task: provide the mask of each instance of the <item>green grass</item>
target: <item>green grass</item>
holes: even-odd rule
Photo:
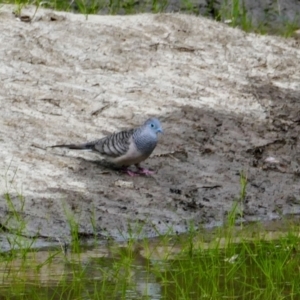
[[[1,299],[66,299],[149,299],[153,298],[166,299],[280,299],[299,299],[300,295],[299,249],[299,228],[290,222],[286,231],[272,240],[262,226],[258,224],[245,228],[228,226],[209,232],[191,227],[186,235],[175,237],[162,235],[152,241],[148,239],[138,240],[130,239],[125,243],[119,244],[111,242],[96,248],[82,248],[80,254],[72,251],[66,255],[58,249],[53,251],[27,252],[26,256],[22,256],[22,251],[12,259],[4,255],[0,256],[0,269],[1,279],[5,284],[0,287]]]
[[[224,0],[223,4],[222,2],[221,8],[219,12],[218,19],[221,20],[226,23],[233,27],[239,27],[243,30],[247,32],[253,31],[254,29],[254,25],[253,27],[252,21],[247,15],[246,6],[245,8],[244,1],[238,0]]]

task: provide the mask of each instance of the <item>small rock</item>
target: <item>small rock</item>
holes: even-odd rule
[[[132,181],[128,181],[118,180],[113,184],[117,187],[120,187],[129,189],[133,189],[134,187],[134,185]]]

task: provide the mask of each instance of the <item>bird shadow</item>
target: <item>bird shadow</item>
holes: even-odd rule
[[[54,154],[59,156],[66,157],[74,159],[78,162],[78,172],[75,172],[83,176],[87,176],[94,177],[94,175],[98,174],[119,175],[121,174],[128,177],[128,178],[132,178],[132,176],[128,176],[126,173],[127,168],[128,169],[134,173],[134,171],[136,171],[135,167],[124,168],[124,167],[117,166],[111,162],[108,161],[104,159],[90,159],[79,156],[75,157],[64,154]],[[144,174],[140,173],[136,173],[135,177],[149,177],[149,175]],[[156,171],[151,169],[150,169],[150,171]],[[87,172],[82,172],[85,171]]]

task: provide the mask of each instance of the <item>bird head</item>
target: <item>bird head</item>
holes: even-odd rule
[[[162,127],[160,121],[158,119],[154,118],[151,118],[147,120],[144,125],[157,134],[159,133],[163,133]]]

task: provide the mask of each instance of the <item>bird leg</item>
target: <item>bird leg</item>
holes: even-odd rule
[[[140,167],[140,166],[138,163],[136,166],[138,170],[137,173],[137,174],[146,175],[146,176],[148,175],[152,175],[156,173],[157,172],[144,168]]]
[[[132,171],[128,168],[122,168],[122,172],[123,172],[130,176],[130,177],[139,176],[139,173]]]
[[[136,165],[137,171],[133,171],[128,168],[122,168],[122,171],[127,174],[131,177],[133,177],[141,175],[152,175],[156,173],[157,172],[144,168],[140,167],[138,164]]]

